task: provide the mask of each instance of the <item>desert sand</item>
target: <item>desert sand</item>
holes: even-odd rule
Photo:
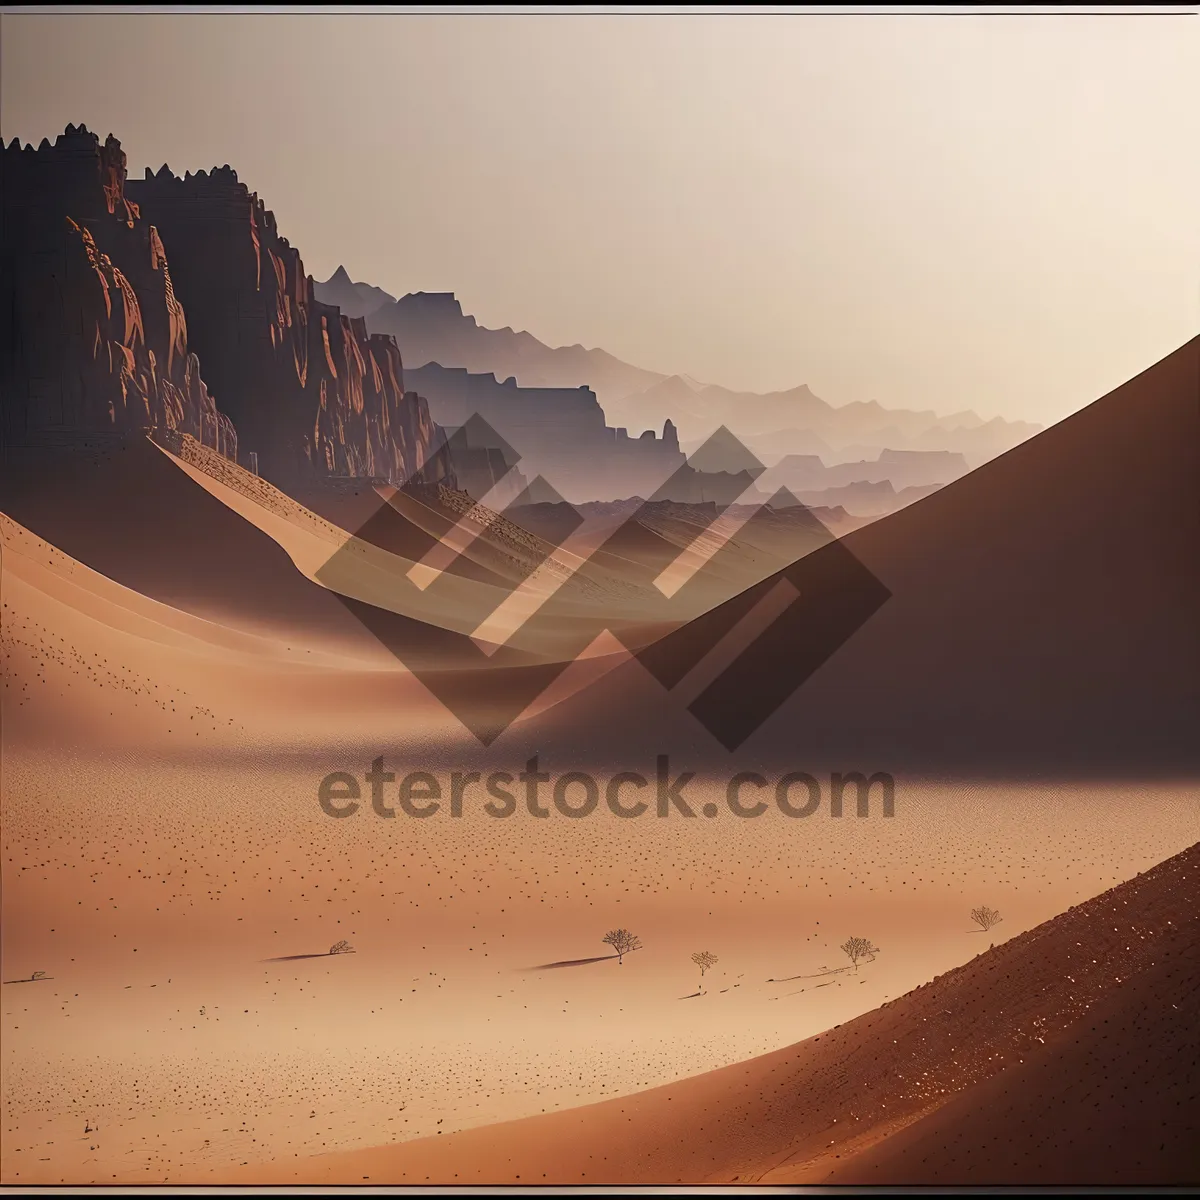
[[[790,1048],[678,1083],[559,1114],[363,1152],[314,1158],[294,1175],[298,1182],[323,1182],[356,1177],[389,1184],[881,1183],[896,1184],[1105,1183],[1182,1184],[1195,1181],[1196,1052],[1191,1035],[1197,1013],[1196,971],[1200,963],[1200,844],[1140,876],[969,961],[883,1007]],[[230,1175],[261,1181],[277,1179],[277,1167]]]
[[[1054,1156],[1059,1179],[1107,1127],[1078,1117],[1080,1103],[1127,1112],[1118,1077],[1141,1099],[1161,1083],[1163,1147],[1182,1145],[1170,1105],[1188,1086],[1164,1068],[1149,1081],[1129,1056],[1130,1039],[1169,1066],[1182,1024],[1146,1023],[1139,990],[1149,986],[1188,1018],[1197,860],[1198,811],[1194,752],[1181,734],[1196,718],[1195,559],[1180,553],[1196,522],[1196,342],[1136,381],[959,482],[846,538],[894,598],[737,752],[726,752],[615,643],[560,676],[557,702],[532,710],[485,748],[370,634],[329,584],[376,610],[406,648],[467,629],[471,613],[540,552],[532,535],[486,539],[432,597],[394,606],[390,587],[439,529],[437,516],[403,501],[389,505],[380,537],[355,541],[333,580],[326,567],[351,540],[346,528],[236,471],[141,441],[62,483],[7,480],[3,494],[3,980],[3,1183],[11,1185],[160,1182],[529,1182],[819,1181],[853,1179],[1001,1180]],[[622,820],[601,807],[587,819],[488,816],[478,791],[428,819],[377,817],[368,802],[345,820],[321,812],[318,785],[334,770],[363,776],[378,755],[392,771],[520,770],[534,753],[545,771],[654,772],[657,754],[696,775],[688,794],[715,817]],[[896,815],[790,818],[773,809],[750,821],[728,811],[724,783],[735,770],[813,770],[892,771]],[[631,638],[643,612],[636,556],[611,555],[541,633],[468,682],[482,698],[506,692],[506,673],[553,661],[593,596],[620,598]],[[1070,1154],[1045,1137],[1015,1158],[997,1153],[981,1105],[1013,1145],[1024,1118],[1015,1079],[1047,1105],[1063,1105]],[[1156,1160],[1125,1156],[1131,1182],[1156,1182],[1195,1163],[1166,1148]],[[644,945],[618,964],[600,938],[616,925],[633,929]],[[750,555],[732,581],[762,588],[776,548]],[[881,952],[854,969],[838,948],[849,935],[868,936]],[[1085,1095],[1062,1096],[1060,1059],[1092,1073]],[[999,908],[1005,920],[985,935],[968,918],[980,902]],[[1126,1034],[1108,1043],[1087,1024],[1101,1013]],[[689,956],[707,948],[720,961],[701,979]]]

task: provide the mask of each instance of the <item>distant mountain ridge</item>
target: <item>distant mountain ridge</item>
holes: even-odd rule
[[[643,390],[665,378],[661,374],[629,365],[600,349],[587,349],[580,345],[551,348],[527,332],[506,327],[495,331],[479,325],[461,306],[454,294],[417,292],[386,302],[365,315],[370,332],[395,336],[405,363],[416,368],[434,362],[444,366],[465,368],[472,373],[494,374],[499,381],[513,376],[524,387],[575,388],[588,385],[602,402]],[[316,297],[358,295],[362,284],[345,285],[343,267],[325,282],[313,281]]]
[[[876,454],[883,449],[940,450],[963,454],[974,466],[1012,448],[1041,429],[1038,424],[997,418],[987,421],[967,409],[943,417],[931,410],[888,409],[874,400],[835,406],[815,395],[807,385],[767,394],[744,392],[633,366],[598,348],[550,347],[526,331],[485,328],[463,310],[460,300],[451,292],[415,292],[393,300],[384,290],[353,281],[342,266],[326,282],[314,281],[314,296],[350,312],[363,309],[369,331],[394,336],[406,364],[415,368],[433,362],[503,379],[513,376],[522,387],[589,388],[595,392],[609,424],[636,435],[671,419],[685,445],[701,441],[722,424],[728,425],[767,462],[788,453],[821,453],[828,463]]]
[[[367,316],[386,304],[395,303],[396,298],[382,289],[363,283],[354,283],[343,265],[339,267],[330,279],[319,285],[321,292],[318,298],[324,303],[337,306],[344,315],[354,318]]]

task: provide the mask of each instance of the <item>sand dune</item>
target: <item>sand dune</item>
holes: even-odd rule
[[[0,487],[0,510],[66,555],[141,594],[217,622],[269,635],[285,631],[311,645],[336,643],[374,657],[379,650],[337,599],[303,577],[282,546],[190,478],[183,465],[149,440],[138,438],[90,454],[49,452],[6,467]]]
[[[377,752],[395,769],[521,768],[511,744],[485,754],[404,672],[219,625],[131,592],[6,522],[4,552],[4,979],[47,969],[48,982],[4,989],[4,1180],[21,1183],[207,1182],[246,1162],[296,1163],[324,1150],[376,1145],[624,1095],[767,1051],[856,1016],[971,955],[979,938],[964,928],[966,907],[981,895],[1005,908],[1007,931],[1021,930],[1186,843],[1196,820],[1188,793],[903,791],[883,839],[874,822],[661,821],[490,819],[470,797],[461,818],[428,821],[330,820],[316,807],[316,782],[331,769],[362,772]],[[606,960],[566,969],[532,969],[603,954],[599,935],[613,923],[635,924],[649,948],[618,967]],[[860,973],[824,973],[846,932],[871,932],[886,953]],[[699,996],[688,954],[707,944],[722,960]],[[343,936],[359,951],[340,962],[321,953]],[[104,1126],[100,1147],[79,1135],[87,1118]],[[543,743],[544,765],[561,770],[561,747]],[[722,795],[710,782],[693,800]]]
[[[1200,1069],[1194,1031],[1200,1027],[1200,942],[1192,926],[1164,944],[1162,959],[1122,985],[1114,995],[1095,1005],[1061,1044],[1044,1050],[948,1103],[945,1107],[835,1168],[824,1182],[840,1184],[1019,1186],[1035,1179],[1041,1186],[1194,1186],[1200,1177],[1200,1130],[1195,1115],[1200,1104]]]
[[[352,488],[339,489],[315,488],[297,490],[297,495],[311,511],[318,513],[339,528],[387,551],[414,562],[422,559],[452,524],[448,516],[436,513],[413,497],[391,488],[379,490],[364,482]],[[475,562],[471,555],[462,555],[445,569],[499,587],[505,582],[503,576]]]
[[[1194,601],[1200,588],[1200,339],[1196,339],[1094,404],[925,499],[821,549],[663,639],[653,651],[660,677],[673,684],[784,575],[816,602],[809,619],[779,621],[690,705],[692,712],[732,721],[749,696],[787,696],[803,679],[786,665],[827,656],[801,690],[744,742],[739,753],[749,761],[775,761],[783,755],[840,770],[848,760],[897,772],[958,773],[980,777],[1188,777],[1200,770],[1200,749],[1192,733],[1200,724],[1200,627]],[[636,666],[614,674],[598,691],[570,702],[544,730],[547,737],[595,724],[594,713],[613,713],[596,753],[638,744],[651,717],[637,697]],[[848,549],[892,595],[846,643],[829,655],[821,597],[837,608],[839,556]]]
[[[0,509],[65,553],[132,590],[226,626],[329,650],[377,665],[398,666],[385,644],[422,646],[432,638],[444,647],[474,631],[480,614],[493,610],[509,593],[507,577],[490,570],[471,579],[451,569],[425,594],[406,583],[413,560],[338,528],[238,466],[191,443],[182,458],[143,438],[90,453],[47,453],[7,474],[0,492]],[[390,528],[422,533],[412,518],[422,513],[433,528],[448,526],[447,518],[406,499],[396,511],[377,496],[374,505]],[[495,535],[470,549],[479,558],[498,543]],[[375,609],[364,624],[362,604]]]
[[[399,600],[394,586],[447,515],[405,498],[376,543],[364,538],[331,578],[325,568],[348,541],[333,504],[323,515],[233,467],[140,441],[57,478],[5,475],[3,532],[4,980],[47,969],[49,981],[4,988],[5,1182],[543,1183],[836,1182],[851,1163],[858,1179],[996,1177],[1100,1147],[1111,1117],[1133,1129],[1132,1182],[1176,1178],[1191,1165],[1173,1113],[1190,1102],[1186,1041],[1200,865],[1195,848],[1131,881],[1129,877],[1195,841],[1195,608],[1195,343],[1085,412],[908,510],[855,533],[853,546],[893,597],[759,733],[730,755],[637,664],[601,636],[576,688],[567,675],[486,751],[363,626],[421,649],[479,705],[517,691],[516,672],[561,666],[555,655],[615,601],[627,636],[657,610],[645,601],[655,558],[692,535],[671,515],[632,531],[627,553],[599,556],[512,654],[455,661],[470,623],[542,550],[503,529],[428,591]],[[333,820],[317,806],[318,782],[332,770],[363,773],[378,754],[393,771],[519,770],[535,752],[546,770],[646,770],[679,749],[674,769],[698,771],[691,800],[707,819],[538,819],[519,804],[509,820],[486,815],[478,791],[430,820],[379,820],[367,798],[351,819]],[[739,819],[722,806],[729,769],[815,769],[821,753],[838,769],[890,769],[898,782],[895,819]],[[792,535],[762,524],[718,585],[761,571]],[[964,916],[981,899],[1004,908],[1003,942],[985,953]],[[619,967],[603,958],[602,932],[618,923],[635,927],[647,946]],[[838,972],[841,939],[862,932],[880,943],[879,962]],[[1061,1115],[1061,1136],[1021,1126],[1025,1088]],[[699,992],[689,955],[705,946],[721,958]],[[1179,1006],[1182,1025],[1157,1020],[1144,997]],[[669,655],[705,631],[695,621],[662,646]],[[357,953],[330,957],[327,947],[346,936]],[[795,648],[767,641],[776,668]],[[100,1113],[102,1145],[80,1133]]]
[[[260,754],[283,742],[312,745],[344,738],[344,723],[352,723],[365,738],[393,732],[400,712],[425,711],[420,727],[455,731],[446,715],[430,708],[424,688],[371,639],[356,653],[343,651],[339,643],[301,640],[285,625],[273,635],[222,624],[145,596],[67,556],[8,517],[0,513],[5,698],[5,751],[31,743],[125,751],[236,757],[252,744]],[[297,574],[303,585],[320,590]]]
[[[328,656],[342,671],[336,680],[301,686],[300,695],[321,685],[321,700],[298,719],[295,737],[322,712],[328,722],[334,696],[357,695],[348,711],[361,712],[368,699],[359,677],[365,670],[378,703],[398,690],[424,704],[421,726],[457,727],[457,720],[409,674],[415,671],[475,727],[507,724],[594,641],[596,605],[637,596],[637,587],[591,563],[558,594],[544,621],[515,630],[504,649],[488,658],[468,636],[508,597],[511,587],[550,555],[552,548],[501,519],[424,592],[406,579],[414,561],[395,550],[425,551],[459,513],[433,509],[404,494],[374,495],[372,529],[383,529],[384,538],[355,538],[260,479],[185,438],[176,454],[143,438],[88,453],[47,452],[6,477],[3,493],[8,508],[77,551],[98,576],[234,634],[239,631],[259,643],[300,649],[309,664]],[[594,671],[569,670],[550,697],[586,687]],[[214,660],[202,670],[228,669],[226,688],[238,691],[237,666]],[[289,704],[272,715],[276,731],[286,725],[295,708]],[[613,663],[626,656],[614,645]],[[474,570],[454,569],[468,559]]]
[[[1109,1151],[1107,1162],[1120,1158],[1122,1182],[1194,1182],[1200,1175],[1200,1147],[1189,1130],[1196,1081],[1190,1019],[1196,1011],[1195,968],[1200,947],[1200,848],[1199,844],[1147,872],[978,957],[887,1005],[796,1046],[680,1083],[570,1111],[393,1146],[229,1173],[228,1181],[316,1183],[352,1179],[387,1185],[731,1183],[904,1182],[1113,1181],[1085,1158],[1088,1148],[1120,1128],[1137,1141],[1138,1153]],[[1031,1119],[1036,1096],[1058,1104],[1046,1112],[1056,1128]],[[971,1136],[985,1148],[980,1163],[971,1159]],[[1172,1149],[1160,1160],[1151,1151],[1155,1139]],[[878,1144],[857,1163],[851,1156]]]

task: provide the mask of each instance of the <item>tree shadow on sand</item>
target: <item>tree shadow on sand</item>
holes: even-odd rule
[[[612,954],[574,960],[565,960],[524,968],[524,972],[533,972],[547,970],[582,966],[604,961],[610,961],[620,956]]]
[[[337,957],[357,953],[353,949],[336,951],[332,950],[324,952],[280,956],[259,960],[263,962],[277,962],[294,961],[332,957]]]
[[[811,979],[824,978],[844,973],[850,970],[849,966],[824,970],[813,974],[805,974],[777,979],[773,978],[764,981],[770,983],[781,983],[804,979]]]

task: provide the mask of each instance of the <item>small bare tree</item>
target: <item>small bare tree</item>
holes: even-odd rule
[[[353,948],[348,941],[343,939],[335,943],[329,950],[330,955],[349,953],[353,953]]]
[[[879,951],[868,939],[860,937],[851,937],[840,948],[850,959],[856,971],[861,960],[873,961],[875,956]]]
[[[979,926],[981,931],[988,931],[1002,920],[1001,914],[996,910],[986,905],[972,909],[970,915],[973,922]]]
[[[711,968],[719,961],[718,956],[706,950],[707,951],[697,952],[692,954],[691,959],[700,969],[702,979],[707,970]]]
[[[617,953],[619,965],[622,965],[624,953],[630,953],[641,948],[641,943],[639,938],[626,929],[616,929],[608,932],[602,939],[603,943],[611,946]]]

